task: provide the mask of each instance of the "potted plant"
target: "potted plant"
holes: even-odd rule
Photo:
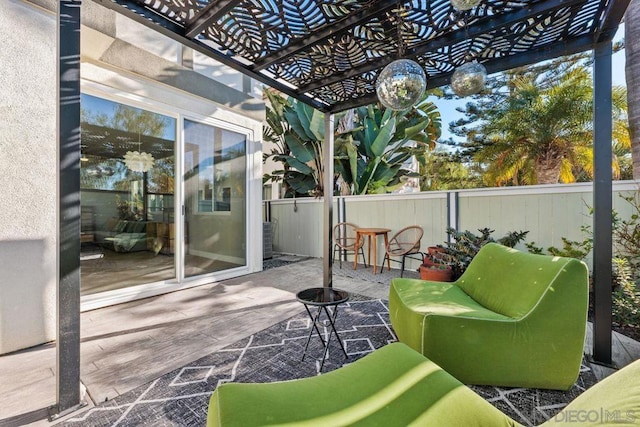
[[[448,228],[447,233],[451,238],[451,242],[436,246],[439,250],[433,252],[431,258],[442,264],[449,266],[452,271],[452,275],[454,280],[460,277],[464,272],[481,247],[490,242],[497,242],[505,246],[513,247],[518,243],[524,240],[529,231],[517,231],[509,232],[501,238],[496,240],[490,235],[495,231],[488,228],[479,229],[480,235],[473,234],[469,231],[460,232],[452,228]]]
[[[420,275],[421,280],[437,281],[444,282],[448,282],[452,281],[453,277],[453,271],[449,265],[440,263],[436,261],[428,255],[424,257],[423,264],[419,267]]]

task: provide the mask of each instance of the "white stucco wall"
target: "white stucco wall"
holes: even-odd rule
[[[0,53],[0,175],[2,208],[0,212],[0,355],[54,340],[56,333],[57,248],[57,188],[56,111],[57,107],[56,26],[55,2],[51,0],[3,0],[0,12],[0,33],[3,43]],[[261,123],[264,117],[264,105],[260,99],[237,90],[226,81],[216,81],[179,64],[181,46],[140,26],[91,1],[86,1],[82,9],[82,90],[174,116],[216,121],[248,132],[248,168],[251,178],[248,184],[248,230],[261,230]],[[262,243],[258,241],[248,249],[246,273],[262,269]],[[177,289],[152,288],[145,295],[136,289],[135,296],[142,297]],[[114,297],[107,298],[112,304],[135,298],[124,294],[122,301]],[[194,280],[184,286],[192,286],[209,282],[212,278],[202,278],[202,283]],[[230,80],[242,82],[241,76],[229,76]],[[89,302],[90,309],[104,304]]]
[[[0,173],[2,209],[0,209],[0,354],[50,341],[55,338],[56,248],[56,51],[56,22],[52,15],[16,0],[3,0],[0,15],[0,39],[4,40],[0,53]]]

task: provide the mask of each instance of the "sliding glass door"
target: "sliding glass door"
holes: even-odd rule
[[[247,180],[246,135],[207,124],[185,119],[184,126],[184,275],[188,277],[239,267],[247,265],[246,235],[247,223],[247,215],[246,184]]]
[[[105,298],[133,295],[124,289],[141,285],[154,284],[153,289],[168,289],[184,285],[184,279],[248,266],[247,253],[247,175],[247,134],[201,122],[169,116],[95,96],[82,94],[81,163],[81,293],[87,297],[111,291]],[[181,173],[176,160],[181,156],[184,166]],[[178,140],[181,122],[183,141]]]

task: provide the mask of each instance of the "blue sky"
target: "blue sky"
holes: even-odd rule
[[[460,140],[460,138],[455,137],[449,132],[449,123],[450,123],[464,116],[455,109],[463,106],[470,100],[464,99],[444,100],[438,99],[434,100],[442,116],[442,140],[448,140],[451,136],[456,140]],[[625,67],[625,57],[624,50],[616,53],[612,56],[612,67],[613,73],[612,75],[613,85],[617,85],[626,86],[624,67]],[[618,41],[624,37],[624,24],[621,24],[614,40]]]

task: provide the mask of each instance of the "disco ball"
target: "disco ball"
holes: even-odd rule
[[[450,0],[450,2],[454,9],[461,11],[464,11],[469,10],[477,6],[480,2],[480,0]]]
[[[451,80],[451,86],[454,93],[459,96],[467,96],[475,94],[484,89],[487,74],[486,69],[483,65],[476,62],[470,62],[464,64],[456,69],[453,74]]]
[[[376,90],[378,99],[384,106],[393,110],[404,110],[409,108],[415,104],[422,96],[426,88],[426,74],[422,67],[414,61],[406,59],[401,59],[388,64],[382,71],[378,77],[376,84]]]

